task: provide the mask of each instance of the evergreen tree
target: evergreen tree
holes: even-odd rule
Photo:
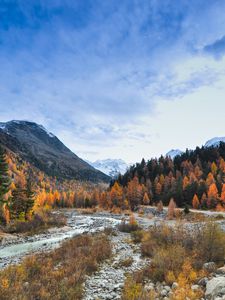
[[[26,190],[21,184],[17,184],[16,187],[16,189],[12,191],[12,197],[11,197],[9,206],[10,214],[11,219],[24,219],[25,217],[25,210],[27,197]]]
[[[34,193],[32,187],[31,181],[28,178],[26,186],[26,197],[24,205],[25,220],[26,218],[26,221],[34,205]]]
[[[7,192],[9,191],[10,183],[10,178],[8,174],[8,165],[6,161],[6,158],[5,153],[1,146],[0,147],[0,219],[2,219],[2,212],[4,203],[6,203],[6,201],[4,197]]]
[[[1,146],[0,147],[0,202],[1,206],[5,201],[4,199],[4,195],[9,191],[10,182],[10,179],[8,173],[8,165],[6,161],[6,158],[5,153]]]

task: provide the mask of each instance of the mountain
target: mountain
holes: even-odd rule
[[[25,121],[18,121],[14,120],[4,123],[0,123],[0,143],[5,147],[16,154],[17,154],[24,160],[30,163],[48,175],[60,179],[72,179],[96,182],[103,181],[108,182],[110,178],[84,161],[70,150],[53,134],[47,131],[44,127],[33,122]]]
[[[225,137],[216,137],[214,138],[213,138],[209,140],[206,142],[204,147],[218,147],[220,145],[220,141],[221,142],[225,143]]]
[[[181,150],[177,149],[173,149],[171,150],[168,152],[167,152],[165,156],[168,157],[172,158],[173,159],[177,156],[182,154],[183,152]]]
[[[103,160],[98,160],[92,163],[90,163],[94,168],[99,170],[105,174],[113,178],[117,177],[120,173],[121,174],[123,175],[127,170],[129,166],[126,162],[121,159],[107,159]]]

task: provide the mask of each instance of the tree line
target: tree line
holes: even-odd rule
[[[134,165],[122,176],[120,175],[116,183],[122,187],[123,191],[128,194],[129,204],[133,207],[139,204],[144,204],[148,198],[151,205],[160,201],[165,205],[169,204],[171,198],[173,198],[179,207],[183,207],[187,205],[195,208],[225,210],[225,143],[221,142],[218,147],[200,148],[198,147],[194,150],[188,150],[180,156],[176,156],[174,160],[169,157],[154,158],[146,162],[143,158],[142,162]],[[132,200],[129,196],[129,190],[132,185],[136,186],[137,197]],[[111,183],[111,188],[114,189],[115,181]],[[138,195],[142,189],[142,196]],[[143,193],[146,193],[144,201]]]

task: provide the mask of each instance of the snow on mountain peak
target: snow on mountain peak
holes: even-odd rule
[[[7,130],[8,126],[9,126],[13,124],[20,125],[26,125],[35,127],[40,129],[45,132],[48,136],[52,138],[56,136],[55,135],[48,131],[45,127],[34,122],[29,121],[25,120],[11,120],[13,121],[4,122],[0,122],[0,129],[4,130],[7,134],[8,132],[8,128]]]
[[[177,156],[182,154],[183,152],[181,150],[177,149],[173,149],[166,153],[166,156],[172,158],[173,159]]]
[[[219,146],[220,142],[224,142],[225,144],[225,137],[216,137],[214,138],[213,138],[209,140],[206,142],[204,147],[215,147]]]
[[[103,160],[97,160],[94,162],[87,162],[90,164],[96,169],[97,169],[109,176],[113,178],[117,177],[120,173],[121,174],[123,175],[127,170],[129,166],[126,162],[121,159],[105,159]]]

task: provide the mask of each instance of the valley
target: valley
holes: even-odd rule
[[[94,274],[86,277],[83,286],[82,300],[91,300],[100,299],[104,300],[111,299],[121,299],[127,276],[140,272],[151,264],[151,259],[142,255],[141,244],[132,242],[132,233],[121,231],[119,228],[123,222],[129,224],[129,216],[122,214],[113,214],[106,211],[102,211],[90,214],[85,214],[85,211],[81,211],[72,209],[64,209],[51,212],[55,215],[63,215],[66,219],[66,225],[58,228],[50,228],[43,233],[29,236],[25,236],[21,234],[8,234],[2,238],[0,246],[0,269],[7,269],[8,266],[21,263],[24,258],[35,255],[49,253],[55,249],[60,248],[62,243],[67,240],[73,239],[77,236],[84,236],[87,234],[94,237],[97,233],[106,232],[112,248],[112,256],[100,265]],[[190,230],[194,230],[213,220],[225,231],[225,213],[207,212],[201,212],[206,220],[201,218],[197,221],[200,212],[192,211],[195,222],[189,222],[181,219],[167,220],[168,213],[166,208],[159,213],[155,207],[140,208],[141,213],[135,213],[134,216],[141,230],[147,231],[151,228],[163,226],[175,227],[180,224]],[[147,280],[144,285],[147,291],[150,285],[154,291],[163,295],[163,297],[159,295],[159,299],[165,299],[168,294],[172,295],[172,288],[167,284],[163,284],[156,286],[151,281]],[[219,214],[220,219],[216,220]],[[202,299],[212,299],[203,297]]]

